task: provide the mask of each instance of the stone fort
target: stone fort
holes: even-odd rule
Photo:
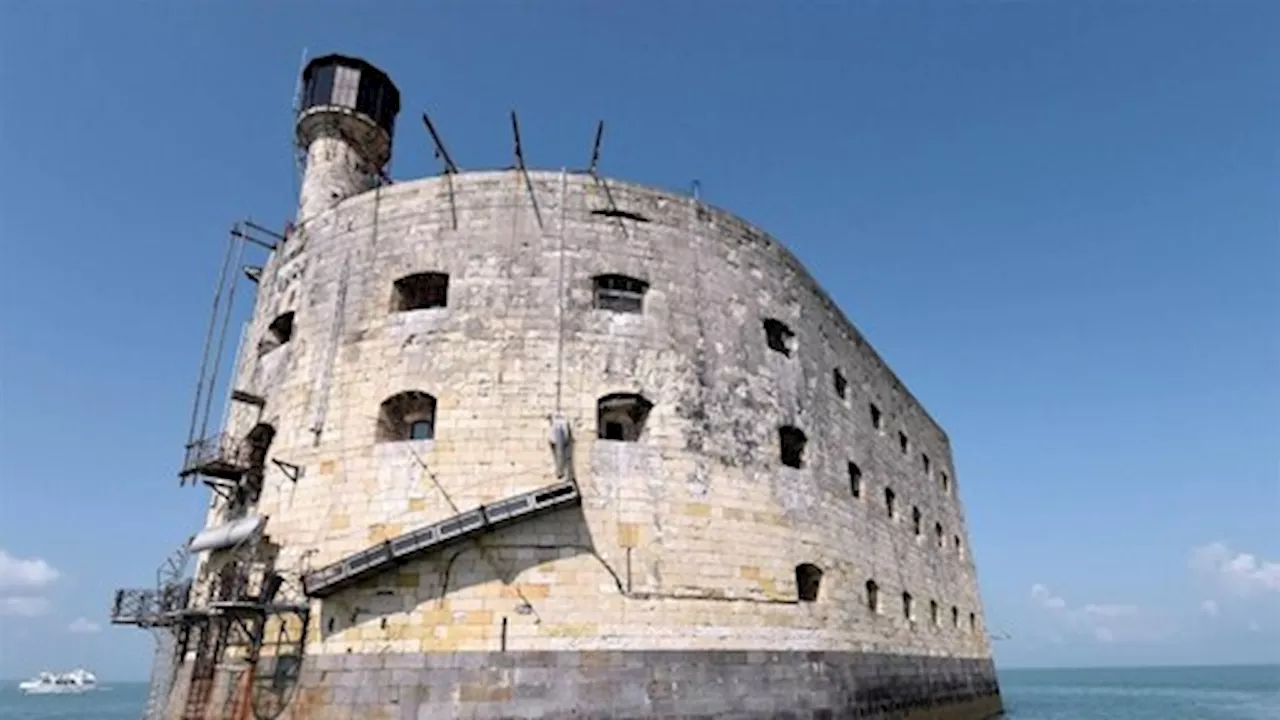
[[[303,71],[296,129],[305,164],[296,219],[280,234],[252,223],[236,225],[217,289],[181,478],[212,490],[206,524],[163,563],[155,586],[116,592],[112,621],[148,628],[158,640],[146,715],[153,718],[985,718],[1000,714],[1001,704],[948,437],[791,253],[765,232],[697,197],[604,178],[597,170],[549,171],[525,167],[516,130],[516,166],[498,171],[460,171],[424,115],[445,169],[437,176],[391,183],[385,175],[401,96],[387,75],[362,60],[332,54],[312,60]],[[225,419],[211,423],[209,408],[236,284],[256,287],[253,310],[228,374]],[[256,249],[261,265],[241,264]]]

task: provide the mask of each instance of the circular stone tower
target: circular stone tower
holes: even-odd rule
[[[312,59],[303,70],[300,104],[296,124],[296,142],[306,153],[306,170],[301,188],[297,218],[298,226],[345,199],[375,187],[385,175],[384,168],[390,160],[395,119],[400,109],[399,91],[386,74],[363,60],[334,54]]]
[[[453,173],[368,189],[388,158],[398,94],[386,76],[362,61],[330,55],[308,65],[298,134],[310,155],[298,213],[302,226],[278,246],[264,267],[232,383],[239,401],[229,412],[225,435],[253,448],[250,493],[240,479],[223,484],[210,512],[190,614],[300,607],[303,620],[268,622],[238,667],[201,635],[178,677],[203,677],[210,690],[176,692],[170,708],[220,706],[222,695],[248,698],[258,718],[493,718],[838,717],[976,720],[998,714],[1001,705],[948,437],[791,253],[749,222],[685,195],[581,173],[523,169]],[[233,555],[250,532],[261,533],[260,553]],[[296,638],[295,649],[271,649],[262,640]]]

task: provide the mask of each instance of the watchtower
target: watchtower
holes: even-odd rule
[[[332,54],[310,60],[303,71],[296,126],[296,143],[306,154],[306,163],[301,186],[297,219],[298,225],[344,200],[377,186],[386,180],[385,168],[390,160],[395,119],[400,109],[400,93],[387,74],[361,59]]]

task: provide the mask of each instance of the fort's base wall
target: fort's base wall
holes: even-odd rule
[[[904,720],[981,720],[999,715],[1002,707],[993,664],[989,660],[856,653],[737,651],[588,651],[580,652],[487,652],[427,654],[350,654],[307,657],[299,673],[275,674],[268,658],[259,663],[254,693],[257,715],[285,720],[353,718],[415,720],[422,718],[865,718]],[[224,696],[209,698],[210,718],[233,703]],[[217,685],[225,691],[235,684],[225,680]],[[170,717],[182,717],[181,708],[171,708]]]

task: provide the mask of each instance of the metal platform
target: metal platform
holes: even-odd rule
[[[476,508],[419,529],[398,536],[307,574],[303,578],[303,590],[308,597],[327,597],[346,587],[421,555],[493,530],[510,523],[534,517],[555,509],[578,505],[582,499],[575,482],[566,481]]]

